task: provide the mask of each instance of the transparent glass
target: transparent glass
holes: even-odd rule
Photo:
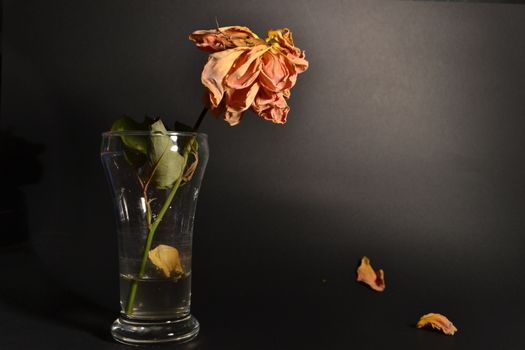
[[[170,132],[166,134],[146,132],[106,132],[102,136],[101,158],[111,190],[115,209],[119,250],[120,293],[121,315],[112,325],[111,331],[115,340],[128,344],[139,344],[189,341],[199,333],[199,322],[190,314],[191,294],[191,274],[193,226],[198,195],[208,158],[207,135],[200,133],[186,133]]]

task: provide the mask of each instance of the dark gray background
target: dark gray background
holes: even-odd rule
[[[216,17],[221,25],[247,25],[262,36],[268,28],[291,27],[297,45],[306,51],[311,68],[300,76],[292,93],[290,119],[285,126],[272,125],[249,112],[236,128],[208,117],[201,128],[209,135],[211,155],[198,205],[194,245],[193,312],[202,323],[202,333],[191,349],[350,349],[402,348],[407,349],[525,349],[524,255],[525,207],[525,38],[525,6],[512,4],[388,1],[156,1],[114,0],[110,1],[4,1],[2,51],[2,98],[0,127],[25,140],[3,155],[1,168],[3,187],[20,190],[3,191],[2,202],[17,204],[3,215],[0,296],[0,349],[121,348],[109,338],[109,325],[118,314],[117,247],[110,196],[99,159],[100,133],[108,129],[113,119],[125,112],[139,119],[148,114],[192,124],[202,107],[200,73],[207,56],[186,39],[193,30],[214,27]],[[369,255],[375,267],[385,269],[387,291],[378,295],[355,283],[355,268],[361,255]],[[454,338],[413,328],[418,318],[427,312],[443,312],[460,328]],[[13,175],[27,179],[17,186],[10,185]]]

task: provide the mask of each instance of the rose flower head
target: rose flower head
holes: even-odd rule
[[[284,124],[290,109],[286,101],[290,96],[290,89],[295,85],[298,74],[304,72],[308,67],[304,52],[294,45],[291,31],[287,28],[268,31],[268,36],[264,41],[246,27],[238,26],[231,26],[208,30],[199,30],[192,33],[189,38],[201,49],[211,53],[201,75],[201,80],[207,91],[206,102],[216,115],[224,115],[224,119],[232,126],[239,123],[244,112],[250,108],[256,113],[263,118],[279,124]]]

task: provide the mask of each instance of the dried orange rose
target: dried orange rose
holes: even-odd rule
[[[256,113],[263,118],[279,124],[285,124],[289,108],[286,101],[290,96],[290,89],[296,84],[297,74],[304,72],[308,67],[304,52],[294,45],[291,32],[287,29],[269,30],[267,40],[261,39],[247,28],[239,26],[218,28],[213,30],[200,30],[190,34],[190,39],[200,48],[211,53],[201,75],[201,79],[208,92],[209,106],[216,115],[224,115],[224,119],[231,125],[237,125],[240,121],[244,112],[250,108]]]
[[[381,269],[377,271],[374,271],[370,264],[370,260],[365,256],[361,259],[361,263],[357,270],[357,281],[365,283],[372,289],[376,291],[381,292],[385,290],[384,271]]]
[[[422,328],[428,325],[435,329],[442,331],[445,335],[454,335],[457,329],[449,319],[443,315],[435,313],[428,313],[430,314],[423,315],[420,319],[416,325],[417,328]]]

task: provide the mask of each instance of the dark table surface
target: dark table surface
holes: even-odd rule
[[[385,267],[387,287],[385,293],[376,293],[355,282],[353,259],[349,259],[337,269],[319,273],[314,264],[306,264],[303,271],[297,267],[255,276],[246,271],[241,276],[223,270],[221,278],[203,276],[195,269],[194,276],[192,313],[201,321],[201,333],[193,342],[177,347],[183,349],[381,349],[389,348],[421,349],[525,349],[523,305],[524,285],[519,268],[510,271],[505,262],[495,260],[489,271],[459,271],[453,277],[445,264],[441,275],[435,267],[423,268],[425,260]],[[106,271],[93,278],[75,274],[88,269],[86,261],[78,261],[78,266],[70,259],[75,253],[52,249],[41,244],[20,244],[2,249],[0,256],[3,278],[0,288],[0,339],[3,349],[114,349],[126,347],[112,340],[108,328],[118,313],[118,294],[116,283]],[[428,312],[439,312],[448,316],[460,330],[453,336],[447,336],[435,331],[416,329],[415,324],[420,316]],[[410,271],[410,264],[418,265],[418,269]],[[216,281],[223,281],[224,285],[214,285]]]

